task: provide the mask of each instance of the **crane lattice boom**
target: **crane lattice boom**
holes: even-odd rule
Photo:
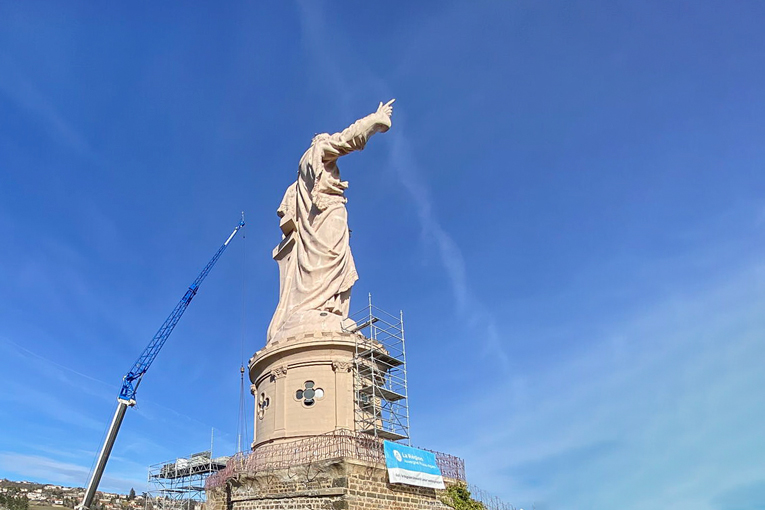
[[[198,291],[199,287],[238,231],[244,226],[244,213],[242,219],[225,242],[218,250],[194,281],[169,316],[165,321],[129,371],[123,378],[123,383],[118,398],[118,406],[111,423],[82,501],[77,510],[89,510],[96,492],[125,414],[126,409],[136,404],[135,398],[137,389],[143,376],[147,371],[157,356],[191,301]]]

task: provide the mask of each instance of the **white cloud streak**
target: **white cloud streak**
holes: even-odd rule
[[[677,295],[620,325],[575,358],[562,361],[541,373],[521,375],[453,418],[455,429],[472,430],[475,422],[484,424],[481,435],[467,435],[464,453],[474,473],[516,505],[548,503],[549,508],[635,509],[669,508],[701,510],[719,508],[716,502],[743,486],[755,486],[763,480],[760,457],[765,444],[759,425],[765,417],[765,405],[758,396],[765,379],[759,365],[765,351],[761,338],[765,323],[760,312],[765,305],[765,268],[757,265],[729,278],[727,282],[698,295]]]
[[[102,381],[60,364],[5,338],[0,338],[7,347],[5,351],[8,357],[14,356],[17,362],[28,362],[35,374],[34,380],[47,377],[51,377],[64,384],[67,390],[59,389],[63,393],[71,393],[71,389],[80,394],[89,394],[99,397],[103,401],[115,401],[119,386]],[[106,426],[106,416],[103,423],[79,411],[74,403],[70,400],[65,403],[49,392],[39,390],[33,382],[10,381],[8,384],[11,390],[0,396],[0,401],[11,402],[32,410],[38,414],[47,415],[60,422],[81,426],[100,431]],[[195,429],[200,425],[208,430],[214,428],[210,424],[149,399],[142,398],[140,405],[136,407],[134,413],[149,421],[159,420],[169,423],[194,424]],[[140,437],[139,442],[142,446],[152,443]],[[219,432],[220,439],[225,441],[229,434]],[[75,375],[73,379],[66,375]]]
[[[304,45],[308,53],[314,56],[311,60],[311,76],[317,78],[319,83],[324,82],[334,93],[336,98],[340,100],[340,109],[344,116],[349,115],[351,110],[350,106],[353,93],[346,80],[341,66],[337,63],[340,49],[328,47],[324,35],[328,31],[321,8],[316,2],[303,0],[298,3],[300,11],[300,18]]]
[[[47,358],[24,347],[6,338],[2,338],[3,341],[17,350],[19,355],[21,353],[27,354],[28,358],[32,358],[46,364],[51,368],[55,367],[61,371],[68,372],[82,378],[99,384],[106,388],[116,388],[116,386],[78,371]],[[93,385],[84,385],[79,389],[86,390],[88,389]],[[49,374],[49,369],[45,371]]]
[[[406,140],[403,123],[394,117],[394,126],[386,136],[392,139],[391,165],[412,199],[417,210],[423,239],[432,242],[448,277],[456,307],[472,331],[480,332],[475,336],[484,339],[484,353],[488,359],[497,360],[502,371],[506,373],[510,370],[510,360],[502,345],[505,340],[499,337],[496,320],[469,285],[467,267],[461,250],[453,238],[441,224],[434,212],[435,207],[427,186],[422,180],[413,150]],[[313,56],[314,65],[322,67],[314,70],[341,100],[342,111],[351,116],[349,105],[354,94],[341,66],[337,64],[340,49],[328,47],[323,35],[327,30],[321,10],[314,2],[302,1],[300,5],[303,33],[306,48]],[[383,80],[368,71],[368,82],[363,84],[368,88],[383,92],[390,90]],[[343,52],[348,53],[349,44],[344,46]],[[348,62],[347,54],[342,62]],[[355,67],[364,66],[356,62]]]
[[[457,310],[467,321],[472,330],[483,329],[483,334],[478,336],[485,339],[485,353],[491,358],[497,360],[503,370],[508,373],[510,369],[510,360],[502,345],[503,340],[499,337],[496,320],[472,290],[468,282],[468,269],[463,255],[458,245],[437,219],[434,212],[435,208],[427,186],[423,183],[421,177],[422,173],[416,162],[414,153],[406,138],[404,129],[400,127],[396,130],[391,129],[392,145],[391,165],[415,204],[421,229],[421,235],[434,246],[447,275]]]
[[[98,158],[83,135],[71,124],[29,78],[25,76],[17,62],[9,61],[7,57],[0,62],[0,91],[22,109],[32,114],[32,118],[38,119],[43,127],[56,142],[91,161],[98,162]]]
[[[81,465],[67,462],[63,462],[44,456],[21,454],[13,452],[0,452],[0,469],[17,474],[23,479],[59,483],[65,485],[81,486],[83,482],[89,475],[89,469]],[[124,491],[126,487],[135,487],[140,489],[146,486],[146,482],[141,479],[122,476],[104,475],[101,486],[105,490],[113,490]]]

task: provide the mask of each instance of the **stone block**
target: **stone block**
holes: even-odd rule
[[[451,509],[440,500],[443,491],[389,483],[384,465],[353,459],[338,458],[310,464],[256,473],[242,473],[222,486],[208,490],[205,510],[397,510],[447,510]],[[446,479],[446,484],[453,484],[454,480]]]

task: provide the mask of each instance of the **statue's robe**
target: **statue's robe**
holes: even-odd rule
[[[300,312],[316,311],[343,317],[349,316],[350,291],[358,276],[349,243],[345,190],[348,186],[347,181],[341,181],[336,159],[353,151],[362,150],[372,134],[389,129],[379,114],[373,114],[357,121],[340,133],[317,135],[300,160],[297,180],[287,190],[278,210],[285,238],[274,254],[280,269],[280,299],[268,330],[268,342],[296,322],[295,315]],[[316,314],[304,314],[299,317],[304,323]]]

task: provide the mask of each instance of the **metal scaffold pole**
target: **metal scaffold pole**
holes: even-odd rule
[[[367,307],[351,316],[356,325],[352,330],[356,335],[354,366],[355,425],[357,432],[365,433],[377,438],[395,441],[409,441],[409,413],[407,399],[406,355],[402,312],[397,317],[374,306],[370,293]]]

